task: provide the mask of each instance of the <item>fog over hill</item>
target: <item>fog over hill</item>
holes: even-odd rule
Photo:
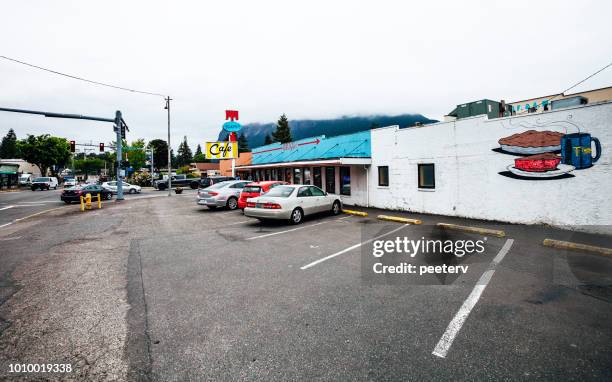
[[[335,119],[313,120],[290,120],[289,123],[293,139],[296,140],[312,136],[325,135],[329,137],[357,132],[379,127],[383,127],[393,125],[398,125],[402,128],[413,126],[416,122],[427,123],[432,123],[438,121],[429,119],[420,114],[404,114],[395,116],[378,115],[366,116],[345,116]],[[245,134],[251,149],[264,145],[266,135],[270,135],[276,128],[276,122],[271,123],[252,123],[243,125],[241,132]],[[218,137],[220,141],[227,140],[228,133],[221,130]]]

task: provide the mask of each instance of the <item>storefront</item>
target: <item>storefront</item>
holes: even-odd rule
[[[11,163],[0,163],[0,189],[9,189],[18,187],[18,173],[19,165]]]
[[[329,193],[339,194],[344,204],[364,206],[368,204],[368,169],[371,163],[370,142],[370,131],[356,133],[328,138],[321,136],[308,138],[286,144],[273,144],[257,148],[252,153],[252,164],[239,166],[235,169],[241,172],[250,171],[250,178],[255,181],[272,180],[280,180],[295,184],[314,184]]]

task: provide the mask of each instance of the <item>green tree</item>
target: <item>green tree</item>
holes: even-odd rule
[[[237,142],[238,146],[238,151],[239,153],[248,152],[250,151],[248,144],[248,142],[244,134],[242,133],[241,133],[238,138]]]
[[[269,135],[267,135],[265,136],[264,145],[272,144],[273,142],[273,140],[271,136]]]
[[[13,129],[11,128],[6,135],[2,139],[0,146],[0,158],[11,159],[18,158],[19,154],[18,155],[17,139],[16,135]]]
[[[91,158],[92,157],[84,159],[74,161],[75,170],[80,173],[84,174],[87,180],[88,174],[99,174],[101,169],[103,169],[105,164],[103,159],[95,157]]]
[[[57,175],[57,171],[65,166],[71,157],[70,147],[68,141],[64,138],[54,137],[47,134],[36,136],[30,135],[25,139],[18,141],[18,149],[23,159],[38,166],[43,176],[47,174],[47,170],[51,167],[53,175]]]
[[[159,169],[167,168],[168,162],[168,146],[166,141],[159,139],[156,139],[149,141],[148,148],[152,148],[153,152],[154,166]]]
[[[126,151],[128,159],[130,166],[136,170],[138,170],[146,165],[145,143],[144,139],[139,139],[131,143],[130,149]]]
[[[177,166],[181,167],[187,165],[192,162],[193,159],[193,155],[191,150],[189,147],[186,136],[184,136],[184,139],[179,146],[176,159],[177,161]]]
[[[273,142],[288,143],[292,141],[291,132],[288,120],[285,114],[282,114],[278,121],[276,131],[272,133]]]
[[[196,150],[194,156],[194,160],[196,156],[204,154],[202,152],[201,146],[199,143],[196,148]]]

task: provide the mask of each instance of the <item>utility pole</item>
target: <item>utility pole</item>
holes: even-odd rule
[[[117,166],[116,170],[117,186],[117,195],[116,200],[124,200],[123,192],[121,172],[122,152],[122,122],[123,124],[121,113],[120,111],[116,111],[115,121],[114,121],[116,129],[116,150]]]
[[[167,152],[168,158],[168,196],[171,196],[171,185],[172,187],[171,180],[171,152],[170,129],[170,102],[172,99],[168,95],[165,100],[166,100],[166,104],[165,108],[167,111],[167,116],[168,138],[168,154]]]

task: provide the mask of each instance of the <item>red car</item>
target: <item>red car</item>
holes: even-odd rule
[[[279,185],[288,184],[287,182],[281,181],[262,181],[260,182],[255,182],[247,184],[243,189],[240,195],[238,202],[238,208],[243,209],[246,207],[248,198],[252,198],[257,197],[273,188]]]

